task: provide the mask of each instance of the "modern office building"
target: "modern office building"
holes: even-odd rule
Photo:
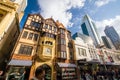
[[[11,53],[15,44],[17,39],[20,32],[19,23],[21,20],[23,16],[25,7],[27,6],[27,0],[0,0],[0,71],[4,69],[4,70],[6,69],[6,65],[9,59]]]
[[[104,31],[107,37],[108,36],[109,37],[116,49],[120,49],[120,37],[116,31],[113,27],[114,26],[106,26]]]
[[[22,31],[16,44],[12,53],[11,60],[8,65],[10,66],[9,73],[8,77],[9,76],[17,71],[22,73],[23,75],[25,70],[26,74],[25,75],[25,80],[28,80],[34,77],[35,73],[35,71],[39,70],[39,68],[42,68],[45,72],[45,80],[56,80],[61,79],[59,80],[70,79],[75,79],[77,78],[76,71],[76,67],[74,59],[74,54],[73,41],[71,37],[71,32],[66,29],[63,24],[57,21],[56,22],[51,18],[45,19],[39,14],[30,14],[28,16]],[[17,76],[19,77],[23,76],[21,75]],[[19,71],[22,70],[24,71]]]
[[[105,47],[111,49],[115,49],[114,45],[113,44],[110,39],[106,36],[103,36],[101,37]]]
[[[92,19],[87,15],[85,15],[82,20],[82,22],[81,26],[83,34],[84,34],[91,37],[93,40],[94,44],[96,47],[100,47],[101,45],[101,40],[97,31],[96,26]]]

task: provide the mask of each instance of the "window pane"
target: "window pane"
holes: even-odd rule
[[[32,21],[31,22],[31,26],[33,26],[37,28],[41,27],[40,26],[40,23]]]
[[[28,37],[28,39],[32,39],[33,35],[33,33],[30,33]]]
[[[26,38],[28,33],[27,31],[23,31],[25,32],[23,33],[22,38]]]
[[[57,28],[55,27],[54,26],[54,31],[57,32]]]
[[[78,48],[78,53],[80,56],[80,48]]]
[[[34,47],[28,47],[28,49],[27,54],[30,55],[31,55],[32,52],[32,48]]]
[[[33,47],[32,46],[22,45],[21,45],[19,50],[19,54],[22,54],[31,55]]]
[[[19,50],[19,54],[20,52],[22,54],[24,50],[24,45],[21,45]]]
[[[65,45],[66,44],[65,39],[61,39],[61,44]]]
[[[34,34],[34,41],[37,41],[38,37],[38,34]]]
[[[45,26],[46,30],[48,27],[47,23]]]
[[[52,30],[52,26],[49,26],[49,29]]]

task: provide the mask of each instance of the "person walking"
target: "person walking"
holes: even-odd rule
[[[35,77],[34,77],[30,80],[44,80],[45,72],[43,69],[44,68],[39,67],[35,72]]]

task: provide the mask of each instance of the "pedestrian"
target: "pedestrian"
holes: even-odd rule
[[[45,72],[42,67],[38,67],[40,68],[36,69],[35,73],[35,77],[34,77],[30,80],[44,80]]]

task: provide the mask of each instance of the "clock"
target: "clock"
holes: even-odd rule
[[[51,49],[50,48],[46,48],[45,51],[46,54],[51,55]]]

